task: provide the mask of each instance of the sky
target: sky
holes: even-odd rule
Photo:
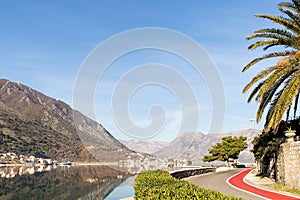
[[[220,132],[227,132],[244,129],[255,128],[262,129],[264,121],[257,124],[249,121],[255,118],[257,106],[255,102],[248,104],[247,100],[248,94],[242,94],[242,89],[258,71],[273,63],[263,62],[245,73],[241,73],[242,68],[253,58],[262,55],[263,51],[248,51],[247,46],[251,43],[244,38],[255,30],[274,26],[268,21],[253,17],[254,13],[273,14],[279,15],[276,4],[282,1],[264,0],[242,1],[238,0],[224,1],[215,0],[207,1],[152,1],[148,0],[140,1],[136,0],[94,1],[1,1],[0,14],[0,69],[1,77],[16,82],[20,82],[47,95],[65,102],[73,106],[74,88],[77,78],[91,52],[113,36],[131,30],[152,27],[175,31],[188,37],[199,44],[218,72],[224,88],[225,99],[224,104],[225,109],[224,118]],[[212,113],[214,105],[212,98],[212,93],[206,79],[215,77],[205,77],[197,72],[190,63],[180,57],[169,52],[156,49],[141,49],[118,57],[99,78],[94,91],[94,102],[83,102],[88,105],[93,103],[95,116],[88,115],[103,125],[114,137],[122,139],[137,139],[146,138],[169,141],[185,131],[195,131],[190,123],[197,121],[196,130],[208,134],[213,120]],[[158,130],[146,129],[152,124],[157,123],[161,125]],[[141,128],[139,133],[131,133],[132,124]],[[131,121],[131,126],[121,121],[128,117]],[[182,112],[188,112],[188,118],[182,116]],[[118,44],[115,48],[121,48],[123,44]],[[124,113],[121,104],[126,106]],[[160,67],[156,72],[153,67]],[[182,124],[186,125],[181,130]],[[185,100],[179,99],[184,96]]]

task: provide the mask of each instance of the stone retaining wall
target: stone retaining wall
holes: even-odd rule
[[[292,188],[296,188],[300,189],[300,141],[295,142],[285,143],[280,146],[277,165],[278,165],[278,181],[283,183],[285,185]]]
[[[185,178],[190,176],[199,175],[207,173],[214,172],[216,171],[216,168],[194,168],[192,169],[186,169],[178,171],[172,172],[170,172],[170,175],[178,179],[180,179]]]

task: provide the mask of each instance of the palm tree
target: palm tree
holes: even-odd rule
[[[257,123],[260,121],[266,108],[269,109],[268,110],[264,127],[265,131],[277,130],[285,112],[287,113],[287,120],[289,115],[291,106],[294,106],[294,117],[296,116],[300,87],[300,0],[292,0],[292,2],[284,2],[278,4],[278,8],[284,15],[284,17],[264,14],[256,14],[255,16],[259,18],[263,18],[271,21],[279,25],[279,28],[269,28],[257,30],[251,35],[246,38],[249,40],[256,39],[256,41],[247,48],[251,50],[261,47],[265,50],[269,50],[273,47],[277,47],[277,51],[272,51],[261,57],[255,59],[245,66],[242,72],[244,72],[254,65],[263,60],[271,58],[282,57],[275,65],[266,68],[260,72],[243,88],[243,94],[253,87],[253,89],[248,99],[248,103],[254,99],[259,103],[256,116]],[[282,49],[279,52],[278,49]]]

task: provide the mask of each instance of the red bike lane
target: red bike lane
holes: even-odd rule
[[[246,191],[263,197],[268,199],[277,200],[299,200],[300,198],[298,198],[282,194],[266,190],[250,185],[244,182],[244,177],[254,169],[248,169],[246,170],[241,172],[235,175],[228,179],[228,183],[235,187]]]

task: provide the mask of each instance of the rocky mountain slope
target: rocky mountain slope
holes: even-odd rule
[[[129,141],[123,140],[118,140],[121,142],[127,147],[132,150],[139,152],[141,152],[145,153],[152,154],[168,145],[168,142],[160,141],[142,140],[127,140]]]
[[[193,161],[193,164],[204,164],[202,161],[202,157],[208,154],[208,149],[215,144],[220,141],[222,137],[230,135],[233,136],[246,136],[247,138],[248,148],[240,153],[239,160],[241,162],[254,162],[254,157],[250,150],[253,146],[251,143],[255,136],[261,132],[258,130],[250,129],[246,130],[234,131],[229,133],[219,134],[205,134],[198,132],[194,133],[190,132],[180,135],[172,141],[169,144],[153,153],[152,151],[151,153],[157,156],[167,158],[172,158],[185,159]],[[139,141],[134,140],[132,141],[124,141],[122,142],[130,148],[130,147],[136,151],[142,152],[146,151],[150,153],[147,149],[151,149],[160,148],[156,144],[160,142]]]
[[[22,154],[37,154],[41,156],[49,157],[58,159],[67,158],[77,161],[83,161],[92,160],[94,156],[101,161],[115,161],[123,158],[126,152],[132,152],[117,140],[101,125],[85,116],[79,112],[74,110],[67,104],[59,100],[54,99],[43,94],[20,83],[15,83],[4,79],[0,79],[0,152],[6,152],[10,151]],[[85,147],[82,143],[74,124],[73,117],[75,111],[77,115],[77,122],[80,127],[80,135],[86,143]],[[94,152],[92,157],[88,150]],[[118,153],[122,150],[123,154]]]

